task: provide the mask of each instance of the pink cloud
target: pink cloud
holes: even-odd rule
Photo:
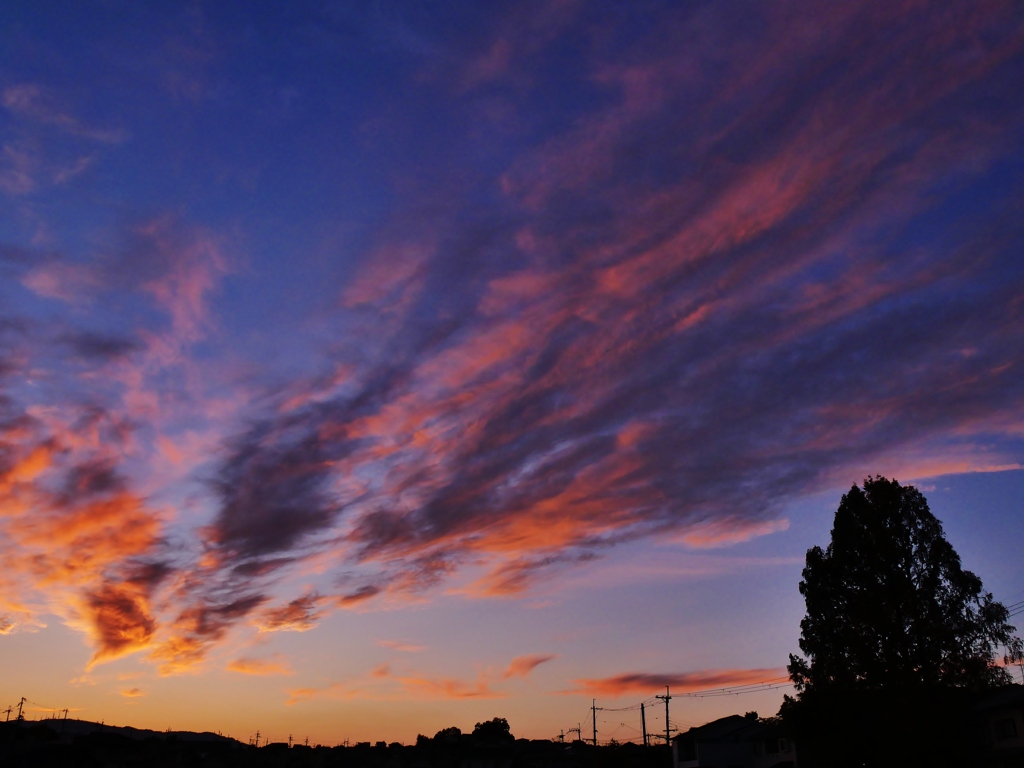
[[[620,543],[651,536],[709,549],[787,529],[780,509],[799,495],[884,467],[913,475],[1019,467],[1012,450],[985,447],[991,436],[1019,435],[1019,290],[1003,276],[1016,256],[990,234],[1005,231],[991,212],[964,222],[962,241],[892,251],[893,235],[932,207],[936,192],[997,163],[1006,120],[978,108],[975,92],[1012,93],[998,77],[1020,44],[994,10],[963,9],[907,22],[905,8],[870,4],[815,10],[806,20],[772,7],[740,35],[715,6],[661,17],[658,29],[611,59],[588,49],[578,63],[597,98],[560,128],[532,137],[507,158],[500,191],[458,200],[458,215],[445,213],[450,178],[403,192],[436,216],[397,211],[388,229],[377,232],[325,324],[340,332],[324,348],[324,371],[286,384],[212,387],[210,374],[231,366],[202,363],[197,344],[218,341],[217,298],[233,263],[227,238],[165,215],[123,230],[91,260],[49,258],[23,272],[22,285],[105,319],[106,299],[115,297],[148,318],[105,364],[46,365],[35,350],[0,365],[65,390],[66,400],[110,403],[101,429],[54,403],[34,403],[15,419],[26,434],[4,434],[0,477],[7,592],[30,595],[90,634],[98,661],[145,649],[167,670],[194,668],[240,621],[266,631],[310,630],[324,612],[424,594],[470,565],[481,577],[462,591],[479,596],[513,596]],[[515,10],[485,36],[448,87],[477,99],[490,85],[529,89],[534,66],[585,6],[554,3],[535,15]],[[156,510],[145,499],[180,488],[198,467],[216,480],[195,507],[214,510],[172,588],[145,582],[130,564],[160,559],[171,513],[190,521],[193,509]],[[55,95],[32,83],[6,87],[1,103],[17,119],[104,141]],[[277,576],[313,565],[348,588],[339,594],[269,597]],[[5,145],[0,187],[26,195],[42,175],[31,152]],[[493,682],[407,675],[409,688],[455,698],[490,695]],[[180,60],[205,66],[217,48],[185,41]],[[950,307],[946,286],[976,286],[962,306]],[[513,677],[539,657],[522,657],[505,672]]]
[[[59,103],[53,95],[36,84],[23,83],[6,87],[2,96],[3,106],[15,115],[40,123],[57,127],[70,134],[102,143],[116,144],[125,140],[128,134],[124,130],[98,128],[87,125]]]
[[[54,261],[30,271],[24,278],[24,284],[40,296],[56,299],[70,303],[80,302],[88,300],[100,286],[100,280],[94,269],[86,265]]]
[[[416,653],[425,650],[425,646],[412,643],[408,643],[400,641],[386,640],[378,640],[377,644],[381,647],[408,653]]]
[[[546,654],[548,655],[536,655],[520,656],[513,659],[503,674],[504,679],[508,679],[514,677],[526,677],[538,666],[556,658],[556,655]]]
[[[788,530],[789,526],[788,518],[764,521],[722,518],[718,518],[688,527],[677,536],[678,540],[694,548],[703,549],[729,546],[763,536]]]
[[[678,694],[701,690],[767,682],[787,681],[786,670],[779,668],[760,669],[703,670],[698,672],[674,674],[628,673],[606,678],[576,680],[578,688],[564,693],[617,698],[624,695],[642,695],[661,690],[668,686]]]

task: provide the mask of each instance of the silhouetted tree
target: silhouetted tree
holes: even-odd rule
[[[814,690],[877,689],[903,687],[983,687],[1011,682],[1008,674],[994,663],[998,648],[1011,642],[1013,627],[1008,624],[1008,610],[983,590],[980,578],[961,568],[961,561],[918,489],[880,477],[866,479],[863,489],[855,485],[842,499],[834,519],[831,544],[824,550],[817,546],[808,551],[799,589],[806,599],[807,615],[801,622],[800,647],[807,659],[791,655],[788,669],[798,692]]]
[[[506,743],[510,741],[514,741],[514,737],[511,733],[509,724],[505,718],[500,718],[496,717],[491,720],[476,723],[473,732],[473,736],[484,743],[499,744]]]
[[[457,727],[453,726],[438,731],[433,738],[435,742],[453,743],[457,743],[462,734],[461,730]]]
[[[863,488],[854,485],[839,503],[828,547],[809,549],[799,588],[807,605],[799,643],[805,657],[790,656],[789,672],[799,699],[785,698],[780,714],[790,730],[805,741],[804,756],[829,766],[961,765],[970,756],[971,740],[968,724],[972,690],[1011,682],[1008,674],[994,662],[999,646],[1014,645],[1007,609],[983,589],[981,579],[961,567],[961,561],[918,489],[880,477],[866,479]]]

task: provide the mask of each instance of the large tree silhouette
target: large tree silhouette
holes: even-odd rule
[[[779,713],[802,744],[803,757],[832,767],[928,765],[934,768],[972,764],[971,706],[977,689],[1011,682],[1010,676],[994,662],[1000,646],[1016,647],[1006,608],[985,591],[978,576],[962,568],[960,560],[919,490],[878,476],[844,494],[836,514],[829,547],[809,549],[800,587],[807,607],[799,643],[804,657],[790,656],[789,672],[799,694],[796,700],[787,696]]]
[[[1008,610],[984,591],[980,578],[962,568],[960,558],[944,535],[940,521],[931,514],[926,499],[916,488],[877,476],[843,496],[835,516],[831,542],[825,550],[817,546],[808,551],[800,589],[808,607],[799,643],[805,658],[790,655],[789,673],[801,696],[857,690],[960,688],[977,688],[1012,682],[1006,672],[995,664],[997,650],[1011,641],[1014,628],[1008,624]]]

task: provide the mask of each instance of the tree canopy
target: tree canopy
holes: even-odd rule
[[[918,489],[881,477],[865,479],[863,488],[854,485],[839,503],[828,547],[809,549],[799,588],[806,601],[807,614],[801,622],[800,648],[805,658],[790,655],[789,673],[800,695],[851,690],[883,690],[889,688],[975,688],[1012,682],[995,660],[998,649],[1013,641],[1007,609],[984,590],[980,578],[961,567],[961,561]]]
[[[511,732],[510,727],[506,719],[496,717],[491,720],[476,723],[474,727],[473,736],[485,742],[498,743],[503,743],[515,740]]]

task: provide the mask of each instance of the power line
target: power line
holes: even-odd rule
[[[647,731],[643,708],[658,701],[664,701],[666,709],[665,734],[666,743],[670,743],[672,731],[679,732],[669,715],[668,708],[669,701],[673,698],[711,698],[729,696],[738,696],[747,694],[771,691],[793,686],[789,677],[777,677],[755,682],[722,687],[701,689],[673,694],[666,686],[666,694],[652,696],[634,704],[623,707],[596,707],[596,700],[592,700],[592,705],[587,712],[592,721],[592,744],[597,744],[597,712],[620,712],[641,711],[641,726]],[[564,729],[566,734],[576,734],[578,739],[582,741],[582,721],[585,716],[580,718],[576,727]],[[630,741],[637,739],[646,744],[645,734],[625,740]],[[636,731],[635,727],[620,723],[620,728],[624,726]],[[608,737],[612,736],[620,729],[616,728]]]
[[[690,692],[682,694],[676,694],[676,696],[691,698],[712,698],[730,696],[738,696],[753,693],[772,691],[793,686],[791,682],[779,682],[764,683],[752,685],[748,687],[743,687],[715,689],[701,692]]]
[[[639,710],[644,704],[652,704],[657,698],[655,695],[637,704],[619,708],[607,708],[609,707],[601,708],[605,711],[614,712],[618,712]]]

